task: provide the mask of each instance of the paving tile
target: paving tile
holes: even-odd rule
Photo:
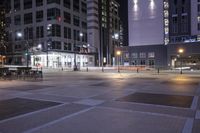
[[[200,110],[197,110],[196,114],[195,119],[200,119]]]
[[[122,109],[134,111],[143,112],[152,113],[168,115],[182,117],[194,118],[195,116],[196,111],[194,110],[193,110],[186,108],[176,108],[168,106],[151,105],[149,104],[132,103],[130,103],[126,102],[128,103],[113,101],[109,102],[108,102],[101,105],[99,106],[108,107]]]
[[[106,89],[101,89],[89,88],[86,86],[73,86],[75,87],[71,87],[67,88],[68,87],[61,89],[59,89],[59,91],[55,89],[50,91],[45,91],[41,93],[46,94],[60,96],[70,97],[81,98],[87,98],[99,95],[109,91],[111,91]]]
[[[0,89],[11,90],[24,91],[38,90],[52,87],[54,86],[44,85],[23,85],[25,86],[11,87],[6,88],[2,88]]]
[[[198,104],[197,108],[200,110],[200,97],[199,95]]]
[[[173,84],[178,85],[194,85],[198,86],[199,84],[199,82],[195,81],[187,81],[189,82],[183,81],[163,81],[162,84],[166,84],[171,85]]]
[[[0,120],[8,119],[9,118],[24,114],[36,111],[42,109],[58,105],[61,103],[51,102],[44,101],[34,100],[19,98],[14,98],[12,99],[0,101]]]
[[[131,112],[121,111],[113,109],[98,108],[94,108],[96,109],[93,109],[78,115],[70,118],[62,119],[62,120],[52,124],[44,126],[31,132],[28,133],[57,133],[55,132],[62,133],[148,133],[161,133],[181,133],[182,129],[184,125],[185,119],[179,118],[165,117],[157,116],[141,113]]]
[[[117,90],[119,91],[116,90],[108,92],[104,94],[99,95],[94,97],[92,97],[92,99],[107,100],[114,100],[121,97],[128,96],[126,95],[131,94],[135,92],[136,91],[130,90],[126,90],[128,89],[124,90]]]
[[[81,105],[73,104],[61,104],[63,105],[56,106],[52,108],[46,110],[42,110],[42,111],[29,114],[20,118],[18,118],[10,120],[4,122],[0,122],[0,132],[7,133],[21,133],[31,129],[34,128],[41,126],[45,124],[61,118],[78,112],[85,109],[89,108],[90,106]]]
[[[118,101],[127,102],[133,102],[149,104],[163,105],[167,106],[182,107],[186,108],[190,108],[193,100],[193,97],[191,96],[184,96],[174,95],[158,94],[142,93],[136,93],[129,95],[125,97],[118,99]]]
[[[100,100],[90,99],[85,99],[81,100],[74,103],[86,105],[94,106],[104,103],[104,100]]]
[[[35,93],[37,94],[32,93],[34,94],[30,94],[22,96],[24,98],[40,99],[41,99],[49,101],[60,102],[65,103],[69,103],[81,100],[80,98],[76,98],[70,97],[61,96],[49,95],[41,94]]]
[[[200,120],[194,120],[194,123],[192,133],[200,133]]]

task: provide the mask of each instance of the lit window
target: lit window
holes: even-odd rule
[[[153,52],[149,52],[148,54],[148,58],[155,58],[155,53]]]

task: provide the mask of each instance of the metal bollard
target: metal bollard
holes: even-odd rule
[[[158,75],[160,73],[160,69],[158,67],[157,71]]]

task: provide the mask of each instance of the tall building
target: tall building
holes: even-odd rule
[[[198,0],[134,0],[128,1],[129,19],[129,47],[124,47],[120,49],[123,51],[123,60],[121,64],[132,65],[144,65],[154,67],[180,67],[182,63],[182,65],[186,67],[195,68],[200,68],[200,44],[199,46],[200,38],[200,1]],[[179,49],[183,49],[184,53],[179,54]]]
[[[12,64],[17,64],[22,65],[23,64],[41,65],[45,67],[69,67],[71,68],[76,65],[80,66],[93,65],[94,57],[87,54],[87,50],[85,47],[87,44],[87,5],[86,0],[9,0],[10,11],[6,14],[7,20],[8,25],[7,30],[9,32],[10,40],[10,44],[12,44],[13,53],[12,56]]]
[[[119,46],[120,44],[120,38],[119,40],[120,32],[120,24],[119,11],[119,7],[120,5],[114,0],[87,0],[88,12],[87,23],[88,21],[88,43],[91,47],[91,50],[98,52],[97,59],[97,63],[99,66],[104,65],[110,65],[114,64],[115,60],[114,56],[115,52],[114,51],[115,47]]]
[[[6,42],[6,32],[5,31],[6,27],[5,20],[5,16],[6,12],[5,7],[1,2],[0,5],[0,44],[1,48],[2,46],[7,44],[5,44]]]
[[[6,7],[4,1],[1,1],[0,4],[0,66],[1,64],[1,63],[5,62],[5,58],[6,59],[5,57],[7,52],[7,38],[6,29],[6,25],[5,21],[6,19],[5,20],[6,11]]]

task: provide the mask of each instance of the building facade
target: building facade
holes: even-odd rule
[[[6,60],[7,48],[8,48],[7,45],[7,41],[6,26],[5,18],[6,12],[6,6],[3,0],[2,2],[1,0],[0,5],[0,65],[4,64],[5,60]]]
[[[181,66],[181,64],[186,67],[200,69],[200,42],[199,38],[200,32],[200,0],[148,0],[150,1],[142,0],[133,0],[128,3],[129,10],[129,48],[129,64],[132,65],[136,64],[139,65],[145,65],[149,66],[151,64],[146,57],[146,61],[133,62],[130,55],[136,56],[136,53],[144,53],[141,56],[148,55],[148,53],[154,53],[154,60],[158,60],[153,63],[156,66],[162,66],[175,68]],[[158,45],[164,49],[157,51],[155,45]],[[179,53],[179,49],[183,49],[184,53]],[[128,54],[122,54],[124,59]],[[162,56],[166,58],[158,58],[162,55]],[[137,56],[139,61],[140,56]],[[162,51],[166,49],[166,52]]]
[[[87,0],[88,12],[87,23],[88,21],[88,43],[90,46],[91,51],[95,51],[98,52],[97,57],[97,63],[99,66],[104,65],[110,65],[114,64],[115,60],[114,55],[114,51],[115,47],[120,45],[120,38],[119,40],[120,32],[120,28],[119,9],[119,4],[114,0]]]
[[[9,0],[10,10],[6,13],[7,27],[7,31],[9,34],[9,40],[12,47],[12,54],[10,62],[11,64],[15,64],[22,65],[26,64],[39,65],[34,62],[40,62],[40,65],[47,67],[73,67],[77,63],[78,66],[83,66],[86,64],[93,64],[94,60],[94,56],[87,54],[87,48],[83,46],[87,46],[87,5],[86,0]],[[83,57],[88,59],[80,59],[81,63],[76,61]],[[86,61],[91,61],[90,63]],[[37,58],[34,57],[37,55]]]

